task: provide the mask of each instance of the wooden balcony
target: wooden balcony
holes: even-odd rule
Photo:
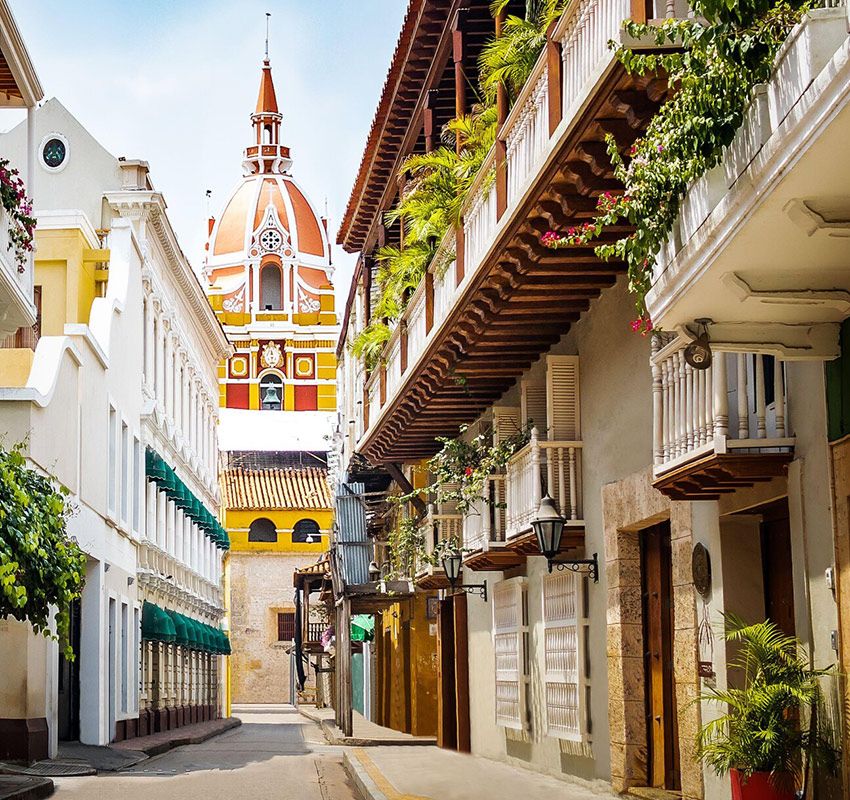
[[[688,338],[667,336],[668,342],[658,335],[653,342],[654,474],[656,488],[675,500],[711,500],[729,492],[783,475],[792,458],[795,440],[789,433],[783,362],[769,355],[739,352],[714,352],[711,368],[696,371],[685,362],[684,353]]]
[[[449,586],[442,564],[433,565],[428,559],[433,556],[437,542],[455,539],[458,543],[462,542],[463,530],[463,515],[455,513],[440,513],[441,509],[431,505],[422,526],[425,542],[425,557],[418,562],[414,583],[418,587],[424,589],[443,589]]]
[[[548,492],[554,499],[560,513],[567,521],[561,544],[561,552],[584,546],[584,523],[581,507],[581,441],[549,441],[539,439],[536,428],[531,432],[531,441],[511,458],[507,466],[507,488],[506,543],[509,550],[521,555],[539,555],[539,548],[530,524],[536,515],[543,495]]]
[[[493,475],[486,482],[484,488],[484,499],[477,502],[463,520],[463,529],[464,567],[476,571],[499,571],[515,567],[522,563],[522,558],[508,548],[506,538],[507,498],[507,475]]]
[[[384,350],[384,363],[365,383],[357,449],[373,463],[420,460],[440,448],[434,437],[455,434],[460,424],[471,423],[576,322],[592,301],[624,271],[623,263],[600,261],[589,246],[552,251],[539,244],[543,232],[578,225],[594,216],[598,196],[604,191],[621,191],[607,156],[605,136],[612,133],[625,152],[669,94],[664,79],[629,76],[614,58],[607,41],[620,37],[624,18],[654,16],[642,2],[633,6],[626,0],[587,0],[571,3],[499,133],[498,141],[482,169],[464,213],[463,230],[447,236]],[[630,233],[629,227],[618,227],[602,234],[608,239]],[[667,14],[666,2],[655,16]]]

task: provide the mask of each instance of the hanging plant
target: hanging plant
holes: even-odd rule
[[[628,36],[641,40],[653,40],[657,47],[676,47],[676,53],[642,53],[620,46],[615,55],[630,75],[664,74],[675,91],[649,122],[646,132],[634,142],[626,154],[610,134],[606,139],[615,176],[624,186],[623,194],[606,193],[599,197],[595,220],[562,232],[550,231],[542,236],[542,244],[555,249],[591,243],[609,226],[626,223],[634,227],[634,232],[613,242],[600,243],[594,251],[600,258],[626,261],[630,291],[634,293],[637,316],[631,327],[644,334],[653,330],[644,302],[651,283],[653,262],[680,212],[681,201],[692,183],[717,164],[743,122],[755,85],[768,81],[779,47],[810,4],[762,1],[739,3],[693,0],[694,19],[667,19],[659,25],[626,23]]]
[[[389,560],[393,574],[400,578],[413,578],[415,574],[417,563],[425,558],[425,537],[415,519],[408,517],[400,516],[396,524],[388,535],[386,544],[389,550]]]
[[[32,201],[27,197],[24,184],[17,169],[11,167],[8,159],[0,157],[0,203],[9,217],[7,249],[13,250],[18,272],[21,274],[25,272],[29,253],[34,249],[34,235],[36,220],[33,215]]]
[[[49,479],[27,466],[19,447],[8,452],[0,451],[0,617],[29,622],[35,632],[49,637],[67,640],[70,603],[81,596],[85,578],[86,556],[66,531],[66,523],[69,513],[65,498],[67,492],[63,489],[57,490]],[[50,632],[52,606],[55,610],[56,634]],[[66,648],[66,657],[74,657],[69,644]]]

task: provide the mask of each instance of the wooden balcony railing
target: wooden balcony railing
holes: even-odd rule
[[[791,457],[795,439],[790,436],[783,363],[772,356],[745,352],[714,352],[711,368],[696,371],[685,360],[684,349],[689,342],[686,338],[655,336],[652,358],[654,426],[653,437],[655,476],[662,490],[678,478],[680,484],[675,490],[710,488],[726,491],[737,485],[744,485],[774,477]]]
[[[327,626],[326,624],[311,622],[307,624],[306,629],[305,643],[316,643],[320,642],[323,633]]]
[[[425,542],[424,555],[417,560],[416,574],[418,583],[425,588],[441,588],[446,585],[444,571],[441,565],[433,565],[431,561],[436,549],[438,542],[453,539],[458,543],[462,543],[463,531],[463,515],[456,513],[440,513],[443,509],[431,505],[421,527]]]
[[[463,519],[463,550],[470,552],[486,549],[490,544],[504,543],[506,528],[506,475],[492,475],[485,483],[483,490],[484,497],[488,498],[489,502],[482,499],[473,504],[471,511]]]
[[[569,524],[579,526],[582,522],[580,482],[582,441],[548,441],[539,439],[537,429],[533,427],[530,442],[510,459],[507,466],[507,506],[506,535],[508,540],[529,530],[531,521],[535,517],[544,493],[548,491],[555,501],[561,514]]]

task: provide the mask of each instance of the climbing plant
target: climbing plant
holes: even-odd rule
[[[742,123],[755,86],[768,80],[778,50],[793,25],[800,21],[810,3],[752,0],[734,3],[723,0],[693,0],[694,19],[666,19],[661,25],[626,23],[627,34],[639,40],[650,40],[660,47],[675,48],[674,52],[639,52],[627,47],[618,48],[615,55],[631,75],[664,74],[674,91],[649,122],[646,132],[626,150],[611,136],[606,140],[615,175],[624,187],[624,193],[601,195],[594,220],[562,232],[550,231],[543,235],[542,243],[554,249],[597,241],[607,226],[628,223],[635,231],[614,241],[600,242],[594,250],[602,258],[626,261],[630,290],[634,293],[638,317],[631,325],[643,334],[653,330],[644,303],[650,284],[653,261],[672,228],[689,185],[718,163]]]
[[[410,578],[414,577],[417,561],[423,557],[425,552],[425,538],[416,520],[412,518],[399,515],[395,525],[388,534],[386,543],[389,551],[389,561],[394,575],[403,578]]]
[[[19,274],[25,271],[28,255],[33,249],[34,232],[36,224],[33,214],[32,201],[27,197],[24,184],[17,169],[12,167],[8,159],[0,157],[0,205],[9,217],[7,249],[13,250]]]
[[[28,466],[19,448],[0,452],[0,618],[11,618],[29,622],[35,632],[54,638],[67,639],[70,603],[81,596],[85,578],[86,557],[74,540],[67,535],[66,525],[68,510],[64,489],[57,490],[51,480]],[[57,633],[51,633],[52,611]],[[69,658],[74,656],[69,644],[65,650]]]

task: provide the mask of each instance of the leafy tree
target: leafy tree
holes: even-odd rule
[[[12,618],[30,623],[36,633],[51,636],[51,610],[55,610],[56,634],[59,638],[68,637],[70,603],[81,596],[85,578],[86,556],[66,531],[68,512],[63,489],[57,490],[49,479],[27,466],[19,447],[9,451],[0,451],[0,618]],[[74,656],[69,645],[65,651],[70,658]]]

